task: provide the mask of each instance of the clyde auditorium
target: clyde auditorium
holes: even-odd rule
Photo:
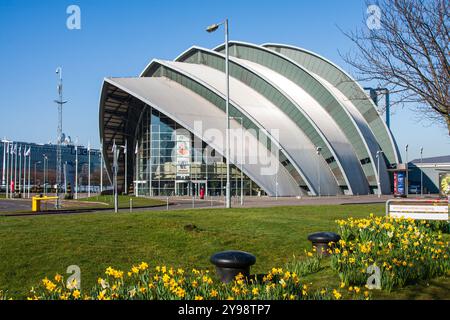
[[[378,182],[384,195],[391,193],[392,178],[388,170],[401,162],[398,148],[389,129],[378,113],[373,102],[358,83],[339,67],[323,57],[301,48],[279,44],[265,44],[261,45],[232,41],[229,45],[230,128],[238,130],[230,141],[231,195],[256,195],[281,196],[360,194],[378,193]],[[113,144],[121,146],[118,162],[118,191],[132,190],[140,196],[183,195],[198,195],[201,189],[208,195],[216,196],[225,195],[226,176],[225,143],[226,112],[225,46],[221,45],[211,50],[194,46],[181,54],[173,61],[153,59],[138,78],[105,78],[101,92],[99,116],[100,134],[108,173],[112,178]],[[256,153],[264,154],[265,161],[252,161]],[[269,163],[276,163],[276,170],[266,170]]]

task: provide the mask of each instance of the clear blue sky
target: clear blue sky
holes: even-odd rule
[[[98,119],[98,104],[102,78],[110,76],[137,76],[152,58],[173,59],[180,53],[194,44],[210,48],[222,42],[222,33],[209,34],[204,31],[205,27],[226,17],[230,19],[230,39],[256,43],[275,42],[297,45],[316,52],[347,68],[337,51],[345,52],[352,48],[351,43],[342,35],[337,26],[345,30],[353,29],[362,25],[366,9],[362,0],[330,1],[295,1],[231,0],[223,1],[87,0],[80,1],[52,0],[28,1],[24,0],[0,0],[0,136],[22,141],[41,142],[55,141],[57,120],[56,104],[52,102],[56,97],[56,67],[62,65],[64,72],[65,98],[69,100],[64,110],[64,132],[87,146],[88,139],[95,146],[99,146]],[[425,149],[424,156],[450,155],[450,140],[444,128],[418,122],[418,116],[411,111],[398,109],[392,117],[392,130],[401,149],[409,142],[410,148],[410,159],[418,156],[421,144]],[[71,3],[81,7],[81,30],[67,30],[66,25],[66,9]]]

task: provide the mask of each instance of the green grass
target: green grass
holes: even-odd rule
[[[256,255],[257,261],[252,269],[253,273],[263,273],[272,267],[282,266],[291,259],[293,255],[302,256],[305,249],[310,249],[310,244],[306,238],[309,233],[320,231],[336,231],[334,220],[349,217],[367,217],[371,212],[382,214],[384,205],[339,205],[335,206],[306,206],[251,209],[212,209],[167,211],[153,211],[115,214],[110,212],[74,215],[18,217],[0,217],[0,290],[7,291],[10,297],[24,297],[30,288],[46,276],[51,277],[57,272],[64,274],[67,266],[75,264],[81,267],[82,288],[90,288],[109,265],[123,269],[129,269],[131,265],[144,260],[153,266],[163,264],[187,268],[195,267],[212,269],[208,258],[215,252],[228,249],[246,250]],[[339,281],[337,274],[325,265],[324,269],[317,273],[308,276],[306,280],[313,282],[318,286],[337,285]],[[421,298],[449,298],[450,280],[447,278],[430,285]],[[379,298],[407,297],[417,293],[417,287],[397,293],[378,293]],[[198,231],[184,231],[184,225],[193,224],[198,227]]]

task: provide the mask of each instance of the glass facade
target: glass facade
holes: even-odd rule
[[[222,155],[195,136],[176,122],[152,107],[146,106],[136,132],[137,145],[134,165],[136,192],[139,196],[200,196],[202,192],[209,196],[225,196],[226,178],[226,164]],[[235,166],[231,164],[231,196],[240,196],[242,188],[244,195],[253,195],[264,194],[260,187],[244,174]]]
[[[282,164],[300,187],[306,192],[310,191],[300,174],[297,168],[289,161],[284,153],[273,148],[271,140],[267,137],[263,131],[259,130],[255,123],[243,113],[241,113],[231,102],[230,107],[230,117],[242,118],[243,122],[243,127],[251,132],[256,132],[259,139],[261,134],[271,153],[278,152],[277,156]],[[181,84],[187,88],[200,95],[221,109],[225,111],[225,100],[205,87],[185,76],[168,68],[163,67],[159,67],[151,74],[147,74],[147,76],[166,77]]]

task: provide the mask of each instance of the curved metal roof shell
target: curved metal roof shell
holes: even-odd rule
[[[380,161],[380,172],[377,172],[377,150],[383,150],[389,165],[399,159],[398,152],[394,139],[361,87],[343,71],[329,61],[303,49],[277,44],[267,44],[260,46],[242,42],[230,41],[230,115],[242,118],[242,124],[235,117],[230,120],[232,128],[256,128],[269,138],[270,151],[256,136],[245,136],[268,154],[271,161],[282,161],[277,174],[262,174],[264,165],[255,163],[255,159],[245,159],[242,171],[270,195],[275,195],[278,181],[278,196],[296,196],[302,194],[301,185],[306,185],[312,195],[323,194],[333,195],[342,193],[341,187],[347,187],[350,194],[364,194],[369,192],[369,185],[374,188],[379,175],[383,193],[390,193],[390,182],[385,161]],[[111,174],[112,143],[123,144],[126,138],[129,142],[128,151],[133,154],[137,127],[146,107],[151,106],[174,120],[222,154],[225,146],[208,132],[218,132],[225,136],[225,82],[223,44],[211,50],[193,46],[184,52],[173,61],[152,60],[138,78],[105,78],[100,99],[100,132],[108,173]],[[236,141],[231,140],[231,162],[239,166],[242,158]],[[352,88],[358,96],[364,95],[364,103],[351,98]],[[124,164],[119,161],[119,181],[123,181]],[[314,57],[299,59],[295,52]],[[245,144],[245,157],[253,153]],[[317,145],[324,150],[319,156],[316,152]],[[338,69],[338,75],[330,72]],[[279,130],[277,135],[272,130]],[[351,81],[350,85],[342,84]]]
[[[340,90],[345,97],[354,104],[367,122],[372,130],[379,144],[382,148],[389,163],[394,164],[401,162],[400,153],[391,132],[377,111],[374,103],[357,81],[353,79],[350,75],[337,65],[331,61],[318,54],[300,47],[282,44],[270,43],[260,45],[280,53],[289,57],[312,72],[326,80],[339,90]]]
[[[367,179],[370,185],[376,187],[377,183],[377,175],[375,161],[368,145],[371,141],[366,140],[366,138],[352,115],[340,99],[331,91],[313,74],[288,57],[269,49],[249,43],[237,41],[230,41],[230,55],[243,59],[252,61],[267,66],[275,71],[284,75],[293,81],[299,86],[303,88],[315,98],[319,101],[321,106],[330,114],[352,144],[355,151],[360,161]],[[224,51],[224,45],[222,44],[213,49],[217,51]]]
[[[217,138],[217,131],[225,136],[225,113],[209,102],[176,82],[162,77],[148,78],[109,78],[105,79],[104,85],[110,85],[158,110],[171,118],[222,154],[224,154],[224,145],[223,140]],[[263,166],[248,157],[253,154],[252,150],[244,150],[245,154],[243,166],[243,172],[250,177],[271,196],[275,196],[275,174],[277,175],[279,195],[292,196],[297,196],[302,193],[293,179],[283,166],[278,166],[279,172],[271,175],[263,174]],[[237,152],[231,152],[231,163],[240,165],[241,154]],[[258,148],[265,148],[254,136],[248,135],[245,139],[254,139],[249,145],[258,145]],[[268,163],[276,163],[278,159],[274,155],[269,153]],[[235,120],[231,120],[233,127],[238,128],[240,124]],[[111,158],[105,158],[108,168],[111,164]],[[231,146],[230,151],[241,149]],[[197,125],[200,120],[202,125]]]
[[[281,150],[285,153],[301,174],[310,189],[314,194],[318,194],[318,189],[325,194],[337,194],[339,191],[337,184],[326,162],[317,156],[315,147],[293,121],[288,117],[277,107],[258,93],[235,79],[230,78],[230,102],[242,112],[249,116],[262,129],[269,130],[277,130],[279,133],[279,137],[274,137]],[[195,64],[157,60],[157,62],[184,74],[198,82],[209,85],[225,99],[225,83],[223,73],[215,69],[206,66]],[[321,172],[320,182],[316,178],[318,167]]]
[[[300,87],[285,77],[262,65],[246,60],[230,57],[230,63],[239,65],[249,70],[259,77],[268,82],[292,102],[304,116],[312,125],[315,131],[322,139],[319,145],[323,147],[328,147],[330,152],[337,162],[341,173],[351,194],[368,194],[368,185],[358,160],[350,143],[331,117],[319,104],[313,97]],[[191,58],[195,53],[199,52],[207,54],[213,54],[224,60],[224,54],[198,47],[192,47],[177,58],[176,61],[195,62],[202,64],[207,64],[206,59],[198,58]],[[308,129],[306,133],[308,137],[311,137],[312,132]],[[300,126],[303,130],[308,128]],[[233,71],[229,74],[233,77]],[[258,89],[258,85],[253,87]]]

